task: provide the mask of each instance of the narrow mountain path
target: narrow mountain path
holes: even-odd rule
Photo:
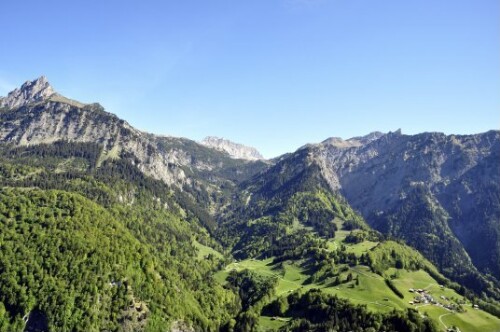
[[[428,304],[424,304],[417,306],[415,306],[415,309],[419,309],[418,308],[431,305],[431,303],[426,303]]]
[[[422,289],[427,290],[432,287],[436,285],[435,283],[431,283]]]
[[[385,307],[394,308],[395,308],[394,306],[386,304],[379,303],[378,301],[371,301],[357,298],[349,297],[349,299],[353,299],[358,301],[365,302],[369,304],[372,304]]]
[[[368,277],[380,280],[384,279],[383,278],[378,276],[370,275],[360,270],[359,267],[353,267],[352,270],[355,271],[355,272],[365,276]]]
[[[444,326],[445,330],[447,329],[447,325],[442,321],[442,318],[448,315],[452,315],[454,313],[447,313],[440,315],[438,318],[440,323]]]
[[[298,283],[290,280],[285,279],[277,274],[275,273],[260,270],[258,273],[266,274],[275,277],[277,277],[280,282],[284,282],[298,287],[297,288],[303,287],[302,283]],[[284,291],[279,294],[280,295],[286,292],[288,292],[288,290],[286,291]]]
[[[392,308],[396,308],[395,307],[390,305],[380,303],[377,301],[373,301],[375,302],[368,302],[371,303],[376,304],[376,305],[388,307]]]

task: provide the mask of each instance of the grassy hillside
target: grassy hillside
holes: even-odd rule
[[[395,310],[403,313],[410,309],[414,309],[420,314],[429,316],[439,330],[456,325],[462,331],[477,331],[471,327],[480,328],[481,331],[497,331],[500,327],[500,319],[480,309],[474,309],[471,302],[458,293],[455,289],[441,284],[445,281],[448,286],[457,286],[440,275],[432,264],[412,248],[394,241],[384,241],[380,242],[365,240],[358,243],[346,243],[345,239],[349,237],[352,231],[339,230],[333,239],[328,239],[326,251],[333,252],[338,250],[355,254],[361,264],[332,264],[327,268],[315,268],[310,258],[283,260],[273,257],[265,259],[251,258],[229,264],[224,270],[217,273],[215,278],[223,285],[231,271],[243,271],[248,270],[264,277],[273,278],[277,281],[270,303],[279,302],[294,293],[304,294],[313,290],[319,290],[324,294],[347,300],[351,303],[361,305],[369,312],[390,315]],[[265,309],[260,312],[258,325],[261,330],[273,331],[291,328],[295,318],[285,315],[281,316],[277,315],[267,316]],[[419,294],[409,289],[422,289],[436,300],[436,304],[428,303],[410,304]],[[402,297],[398,296],[387,284],[386,279],[390,280],[396,289],[400,291]],[[430,275],[438,276],[439,281]],[[343,225],[338,223],[339,229]],[[329,270],[334,272],[329,275]]]

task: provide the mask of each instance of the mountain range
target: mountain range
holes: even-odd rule
[[[157,309],[164,304],[146,291],[133,292],[142,281],[158,274],[158,280],[183,280],[185,273],[178,269],[175,277],[153,257],[178,260],[164,251],[164,240],[171,244],[173,251],[181,251],[183,240],[203,246],[204,250],[215,250],[226,256],[225,261],[277,257],[299,259],[308,246],[320,239],[334,238],[338,219],[347,227],[361,230],[374,241],[397,241],[414,249],[434,265],[443,277],[457,284],[462,295],[479,298],[496,307],[500,297],[500,130],[471,135],[447,135],[440,133],[403,134],[400,130],[387,133],[376,132],[345,140],[333,137],[316,144],[307,144],[295,151],[266,161],[256,149],[219,138],[209,136],[201,142],[176,137],[160,136],[138,130],[97,104],[84,104],[57,94],[44,76],[23,85],[0,99],[0,140],[2,147],[2,182],[5,198],[31,201],[27,206],[43,204],[43,197],[7,188],[39,188],[43,190],[62,190],[61,198],[78,201],[84,211],[98,209],[91,204],[99,204],[107,211],[113,206],[114,212],[103,212],[127,241],[127,246],[144,246],[144,266],[151,264],[149,269],[132,273],[126,278],[116,275],[116,280],[137,280],[125,289],[123,297],[134,303],[143,303],[144,310],[154,312],[146,325],[140,325],[141,312],[120,311],[101,320],[97,318],[88,322],[93,329],[106,329],[97,321],[105,321],[109,330],[123,329],[128,325],[131,330],[158,327],[163,316],[169,317],[173,330],[212,330],[221,328],[230,317],[239,311],[236,328],[242,330],[245,302],[238,309],[232,292],[212,284],[199,284],[216,290],[209,300],[194,293],[195,279],[180,283],[178,293],[186,295],[196,305],[181,314],[182,309]],[[53,329],[84,329],[83,325],[58,325],[65,320],[46,313],[49,307],[28,301],[19,306],[0,289],[0,299],[12,325],[18,316],[36,307],[44,311]],[[137,213],[124,210],[138,203],[143,212],[134,217],[150,219],[152,229],[175,229],[179,236],[165,235],[155,240],[149,229],[139,229],[132,223],[120,224],[120,218]],[[205,302],[215,300],[229,308],[222,314]],[[224,260],[215,260],[212,266],[204,266],[201,273],[213,273]],[[164,215],[149,216],[146,207],[164,210]],[[290,254],[290,245],[301,248],[301,254]],[[103,221],[90,226],[93,233],[102,226]],[[8,270],[0,264],[0,276],[6,277]],[[139,299],[139,293],[149,298],[150,305]],[[74,192],[88,198],[71,198]],[[187,251],[179,257],[186,260],[190,255]],[[163,219],[177,220],[165,225]],[[118,179],[113,172],[127,176]],[[123,259],[115,264],[127,264]],[[196,263],[187,269],[198,268]]]

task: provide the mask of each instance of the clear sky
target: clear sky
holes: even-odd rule
[[[267,158],[292,151],[306,143],[321,141],[332,136],[347,138],[366,134],[372,131],[393,131],[399,129],[409,134],[427,131],[439,131],[447,133],[475,133],[500,128],[500,0],[347,0],[145,1],[107,0],[65,1],[14,0],[1,2],[0,96],[27,80],[46,75],[56,90],[68,97],[85,102],[97,102],[141,130],[199,140],[208,135],[219,136],[257,147]]]

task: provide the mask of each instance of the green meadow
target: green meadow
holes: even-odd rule
[[[313,288],[320,289],[326,293],[349,299],[352,303],[366,305],[368,309],[374,312],[389,312],[393,310],[405,310],[409,308],[413,308],[436,321],[443,330],[452,326],[456,326],[462,331],[500,331],[500,319],[480,310],[472,308],[472,304],[454,290],[441,285],[426,272],[422,270],[411,271],[404,269],[387,268],[383,273],[384,277],[371,271],[370,267],[362,265],[350,266],[344,264],[338,267],[344,272],[339,273],[340,284],[332,285],[332,277],[320,282],[309,282],[310,272],[302,261],[286,261],[281,264],[273,264],[273,257],[264,260],[254,259],[247,259],[227,265],[224,270],[218,272],[215,277],[220,283],[225,283],[226,278],[231,270],[241,271],[247,269],[264,276],[277,277],[278,281],[276,288],[275,297],[286,296],[293,291],[306,291]],[[372,250],[377,246],[378,242],[366,241],[356,244],[347,244],[342,241],[350,232],[341,230],[336,232],[336,237],[328,242],[327,250],[334,250],[342,245],[346,246],[346,251],[351,252],[359,256]],[[420,303],[415,305],[408,303],[414,299],[416,294],[409,289],[424,289],[442,304],[461,303],[466,312],[460,313],[451,311],[438,305]],[[266,331],[276,331],[287,322],[287,317],[269,317],[261,316],[259,322],[262,329]],[[405,296],[400,299],[386,284],[383,278],[390,276],[395,287]],[[202,248],[204,255],[210,252],[209,247]],[[344,281],[350,273],[353,278],[348,282]],[[386,242],[384,246],[392,246]]]

